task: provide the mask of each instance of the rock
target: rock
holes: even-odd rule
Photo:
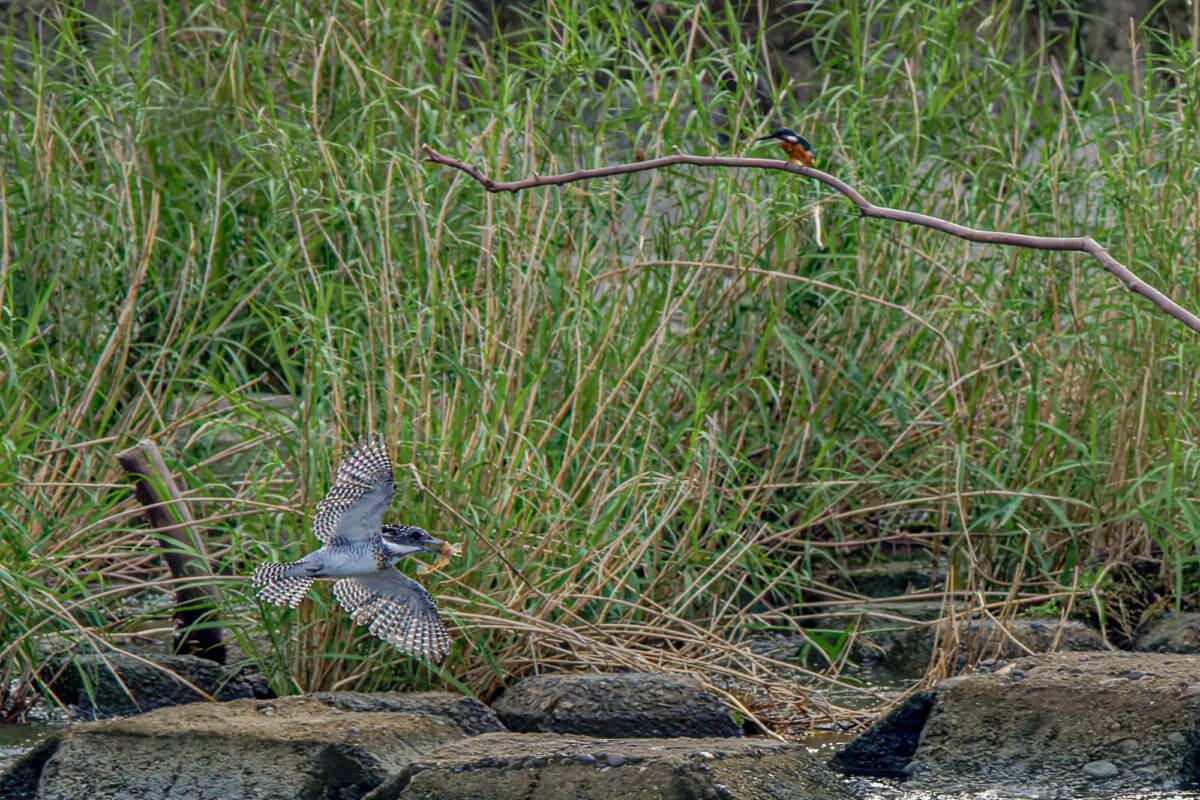
[[[783,798],[833,800],[850,800],[851,795],[841,786],[835,774],[813,759],[804,745],[761,739],[598,739],[547,734],[512,734],[491,733],[441,748],[410,764],[367,796],[367,800],[558,800],[564,798],[583,800],[706,798],[729,800],[779,800]]]
[[[938,575],[931,575],[931,564],[927,561],[894,561],[849,568],[836,572],[827,579],[828,584],[850,593],[876,599],[898,599],[908,593],[924,591],[931,587]],[[944,572],[940,577],[944,579]]]
[[[834,755],[830,762],[831,767],[847,774],[902,778],[906,775],[905,769],[916,750],[922,729],[933,706],[935,693],[931,691],[915,692],[868,730]]]
[[[1200,653],[1200,613],[1175,613],[1162,616],[1148,623],[1138,632],[1134,644],[1135,650],[1168,653]]]
[[[379,711],[413,713],[443,717],[453,722],[467,735],[471,736],[506,730],[494,712],[475,698],[447,692],[430,691],[413,693],[393,692],[365,693],[353,692],[321,692],[307,695],[314,699],[343,710],[373,712]]]
[[[1056,652],[1105,651],[1109,649],[1098,632],[1082,623],[1071,620],[1015,619],[1007,622],[1003,628],[990,619],[970,621],[959,625],[957,647],[958,655],[956,667],[960,669],[987,658],[1004,659],[1018,658],[1033,653],[1049,652],[1058,638]],[[862,649],[862,663],[872,672],[915,678],[923,675],[930,661],[938,631],[937,626],[920,626],[893,633],[870,633],[868,638],[878,646],[874,652]],[[941,627],[941,639],[945,639],[949,629]]]
[[[1083,772],[1089,776],[1095,778],[1102,779],[1115,777],[1119,774],[1119,770],[1112,762],[1105,760],[1099,760],[1085,764],[1082,768]]]
[[[1200,750],[1200,696],[1186,690],[1200,681],[1200,658],[1177,655],[1125,653],[1059,653],[1019,659],[991,672],[965,676],[938,686],[935,701],[907,770],[906,789],[941,793],[968,783],[1000,792],[1026,792],[1036,787],[1056,795],[1171,790],[1197,782]]]
[[[603,737],[676,737],[680,736],[741,737],[742,732],[727,706],[696,679],[685,675],[662,673],[623,673],[619,674],[552,674],[529,677],[510,688],[492,705],[504,726],[514,731],[571,733]]]
[[[462,730],[448,720],[406,713],[342,711],[314,699],[294,697],[264,701],[247,699],[218,704],[198,703],[161,709],[131,718],[82,723],[67,728],[57,736],[57,749],[44,761],[36,787],[39,800],[140,800],[144,798],[168,798],[172,800],[330,798],[356,800],[416,757],[464,737]]]
[[[36,800],[39,780],[46,761],[57,752],[59,736],[50,736],[37,744],[33,749],[26,753],[0,774],[0,797],[9,800]]]
[[[218,700],[224,701],[255,696],[252,686],[237,675],[237,670],[226,668],[212,661],[189,655],[154,655],[136,656],[125,653],[92,654],[74,657],[48,678],[51,691],[65,703],[75,703],[80,715],[89,719],[136,714],[162,707],[207,700],[187,683],[194,685]]]

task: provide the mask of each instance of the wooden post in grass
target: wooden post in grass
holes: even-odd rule
[[[136,477],[136,493],[159,540],[172,578],[189,580],[175,585],[176,607],[173,617],[176,634],[175,645],[177,651],[197,655],[224,665],[226,655],[222,631],[216,616],[220,596],[211,578],[212,569],[187,503],[173,481],[156,443],[144,440],[135,446],[117,454],[116,458],[125,472]]]

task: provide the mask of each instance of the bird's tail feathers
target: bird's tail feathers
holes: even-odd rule
[[[259,565],[255,570],[253,578],[253,587],[260,588],[279,579],[290,577],[290,568],[294,565],[274,562],[267,562]]]
[[[262,599],[277,605],[295,608],[306,595],[314,579],[306,576],[296,576],[291,574],[297,565],[271,562],[261,564],[256,568],[253,579],[253,586],[259,589],[257,595]]]

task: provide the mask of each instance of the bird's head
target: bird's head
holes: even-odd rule
[[[806,139],[788,128],[777,128],[769,134],[755,139],[754,142],[769,140],[778,140],[786,144],[801,145],[805,150],[812,151],[812,147]]]
[[[446,544],[432,537],[429,533],[419,527],[406,525],[400,526],[384,525],[381,534],[385,546],[395,555],[409,555],[421,552],[441,553]]]

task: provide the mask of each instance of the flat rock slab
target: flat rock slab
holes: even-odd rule
[[[943,792],[985,788],[1000,792],[1028,793],[1035,787],[1058,795],[1104,794],[1145,790],[1173,790],[1197,785],[1200,760],[1200,657],[1139,653],[1060,653],[1012,660],[989,672],[951,678],[938,685],[934,703],[909,766],[905,788]]]
[[[68,728],[59,737],[56,751],[43,761],[36,796],[42,800],[140,800],[144,798],[179,800],[295,800],[299,798],[357,800],[414,758],[464,737],[463,731],[447,719],[392,712],[349,712],[309,698],[280,698],[272,701],[240,700],[220,704],[199,703],[162,709],[135,717],[78,724]]]
[[[836,775],[809,755],[806,746],[763,739],[705,738],[645,739],[596,739],[546,734],[513,734],[495,733],[482,735],[435,751],[410,764],[366,797],[370,800],[562,800],[683,800],[687,798],[710,798],[724,800],[850,800],[851,795],[842,787]]]
[[[447,692],[430,691],[422,692],[388,692],[366,693],[344,691],[311,693],[308,697],[346,711],[367,712],[385,711],[390,712],[415,713],[446,718],[453,722],[466,734],[471,736],[505,730],[494,711],[473,697]]]
[[[696,679],[686,675],[659,673],[592,674],[552,674],[529,677],[507,690],[492,706],[505,726],[513,731],[567,733],[610,738],[655,737],[738,737],[743,733],[726,705]]]

